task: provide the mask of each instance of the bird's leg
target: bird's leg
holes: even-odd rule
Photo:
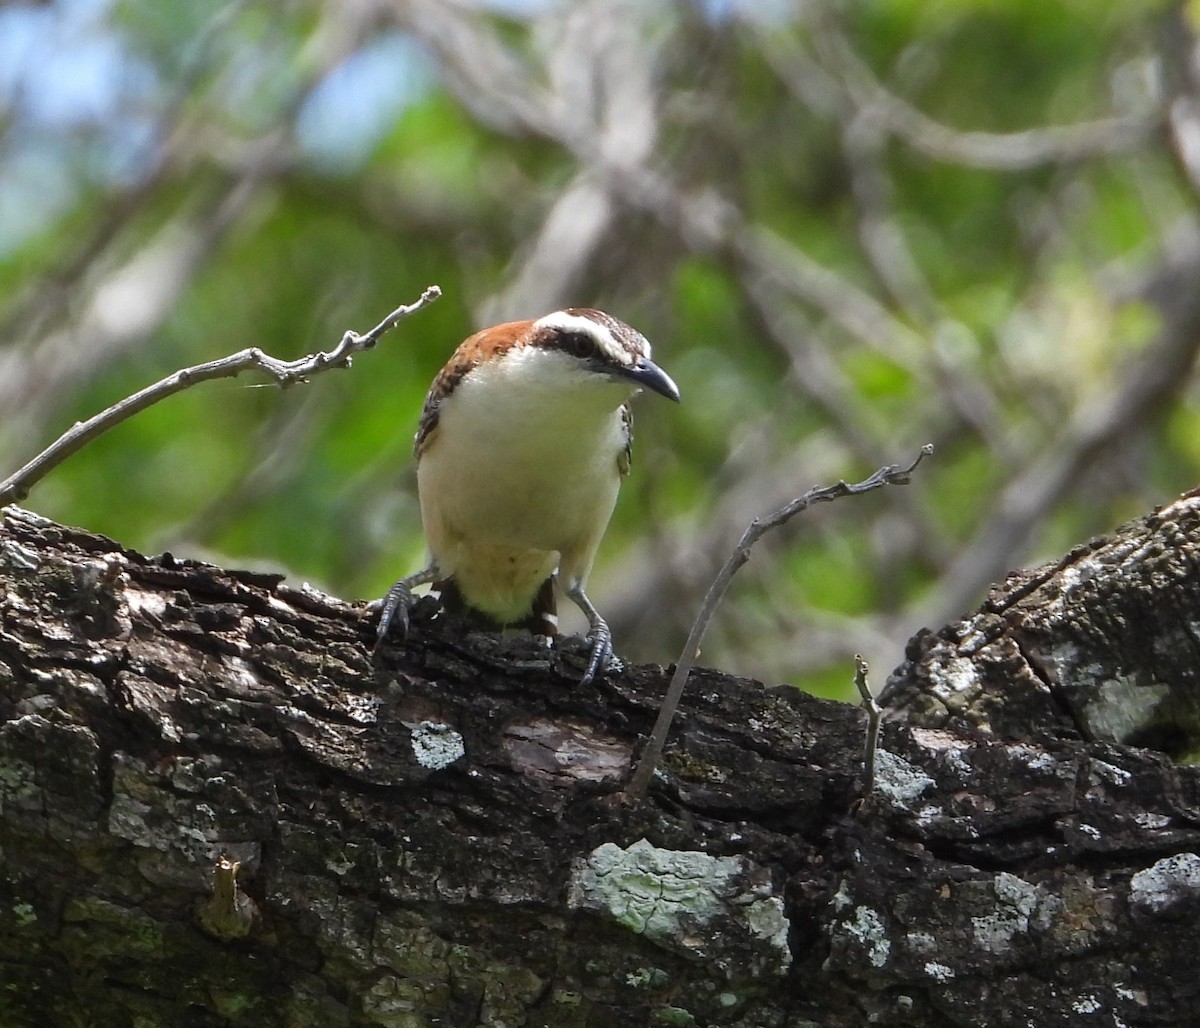
[[[412,589],[433,582],[439,575],[438,567],[432,563],[429,567],[397,581],[388,591],[380,604],[382,608],[376,638],[372,652],[377,653],[387,635],[394,618],[400,627],[402,636],[407,636],[409,621],[408,612],[413,602]]]
[[[613,655],[612,633],[606,622],[587,597],[580,582],[573,582],[567,592],[568,597],[582,610],[589,622],[588,640],[591,645],[590,659],[580,684],[585,685],[590,684],[598,672],[602,675]]]

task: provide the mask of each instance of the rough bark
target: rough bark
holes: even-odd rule
[[[131,552],[109,540],[9,509],[0,540],[0,1024],[7,1026],[732,1025],[736,1026],[1178,1024],[1193,1022],[1194,954],[1200,944],[1200,811],[1196,771],[1167,757],[1188,752],[1200,618],[1200,501],[1190,496],[1048,567],[1012,577],[962,623],[917,638],[886,691],[890,706],[875,794],[859,804],[863,718],[856,709],[702,669],[690,685],[661,770],[645,802],[627,807],[616,796],[667,683],[659,667],[630,667],[585,690],[568,648],[563,668],[530,641],[474,634],[418,605],[408,641],[371,661],[366,610],[266,576]]]

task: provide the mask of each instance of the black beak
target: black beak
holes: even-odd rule
[[[675,402],[680,402],[680,394],[676,385],[668,374],[647,358],[639,358],[631,367],[621,369],[619,373],[645,388],[655,392]]]

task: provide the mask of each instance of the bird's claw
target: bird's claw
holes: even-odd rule
[[[399,626],[401,637],[407,637],[409,626],[409,612],[414,602],[413,588],[433,582],[437,579],[439,572],[436,564],[432,564],[421,571],[397,581],[388,591],[382,601],[378,601],[381,613],[372,654],[378,653],[394,621]]]
[[[389,589],[382,602],[382,608],[372,653],[377,654],[389,632],[394,620],[399,628],[402,638],[407,636],[409,625],[409,610],[413,602],[412,590],[407,579],[400,579]]]
[[[611,632],[603,622],[587,634],[587,639],[590,644],[590,658],[586,669],[579,683],[585,686],[591,684],[597,675],[605,672],[613,658],[614,652]]]

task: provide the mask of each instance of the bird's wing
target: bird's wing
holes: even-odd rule
[[[625,441],[623,449],[618,455],[617,463],[619,471],[622,477],[627,476],[631,470],[632,460],[633,428],[633,417],[631,408],[629,404],[625,404],[620,407]]]

